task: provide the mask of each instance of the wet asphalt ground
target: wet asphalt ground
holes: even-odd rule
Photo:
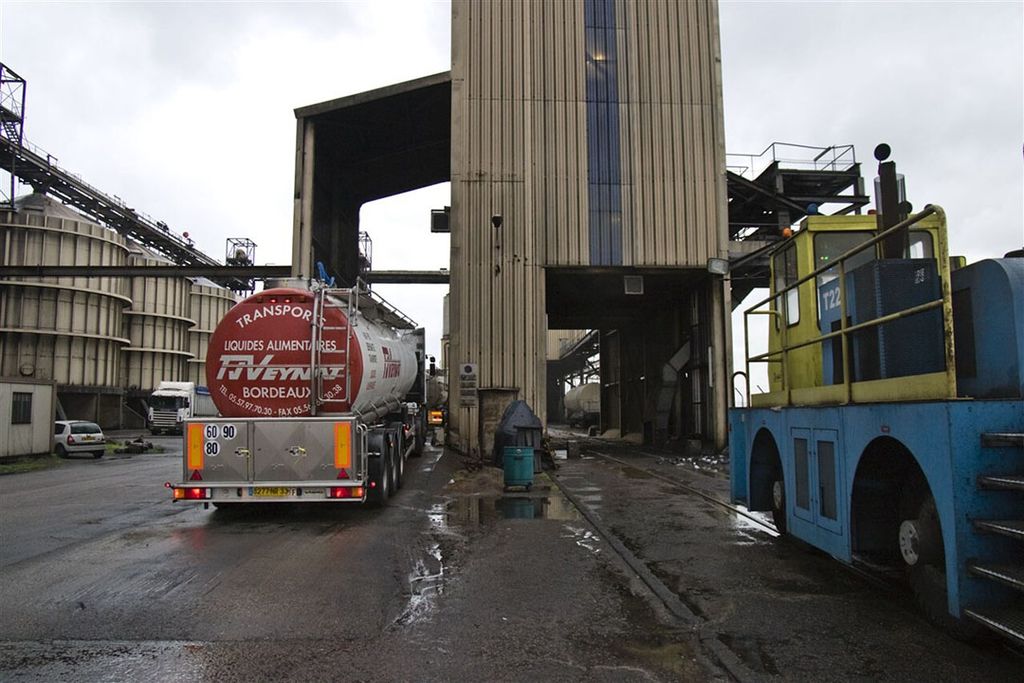
[[[741,680],[848,681],[1024,681],[1024,657],[998,642],[977,645],[958,642],[923,619],[903,587],[892,579],[857,575],[817,550],[776,533],[768,515],[752,513],[741,514],[707,499],[729,502],[728,462],[712,456],[677,457],[644,452],[642,448],[592,439],[583,441],[583,459],[564,462],[556,477],[560,486],[594,516],[601,529],[621,540],[629,554],[688,611],[703,644],[722,644],[740,659],[729,670]]]
[[[404,488],[385,509],[265,506],[252,512],[230,513],[170,502],[163,484],[180,476],[180,448],[174,439],[155,439],[170,449],[167,453],[71,461],[55,470],[0,477],[0,680],[78,681],[393,680],[726,680],[689,632],[659,614],[659,607],[560,494],[540,479],[529,496],[501,496],[500,475],[494,470],[463,472],[459,458],[435,448],[410,463]]]
[[[536,681],[823,680],[1020,681],[1024,660],[1000,647],[959,644],[922,620],[901,596],[847,572],[834,562],[673,483],[678,482],[727,500],[723,465],[712,458],[670,459],[595,440],[585,440],[582,459],[561,461],[557,474],[539,476],[530,493],[503,494],[498,470],[466,471],[458,455],[434,449],[410,463],[404,488],[386,509],[266,507],[234,514],[170,502],[162,483],[180,476],[180,449],[176,439],[159,439],[168,453],[70,461],[59,469],[0,477],[0,680],[163,680]]]

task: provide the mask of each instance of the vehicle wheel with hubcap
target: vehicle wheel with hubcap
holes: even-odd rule
[[[61,458],[68,458],[68,452],[62,444],[58,444],[56,447],[56,455]]]
[[[966,619],[958,619],[949,613],[944,545],[940,521],[935,501],[926,483],[920,477],[916,477],[905,487],[900,503],[900,522],[897,541],[899,555],[904,565],[906,578],[917,603],[927,619],[957,638],[965,640],[974,640],[983,635],[984,630]]]
[[[773,520],[777,529],[780,534],[787,534],[786,505],[785,483],[781,470],[777,470],[772,478],[771,501],[771,511]]]

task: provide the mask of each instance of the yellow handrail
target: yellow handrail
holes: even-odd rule
[[[847,308],[845,278],[847,260],[901,230],[905,230],[932,215],[938,215],[941,227],[945,225],[945,212],[939,205],[928,205],[920,212],[904,220],[849,250],[833,260],[748,308],[744,313],[744,334],[746,362],[746,376],[750,378],[750,364],[758,362],[779,362],[782,366],[782,387],[785,403],[789,404],[789,383],[787,357],[790,352],[837,338],[841,339],[843,368],[849,368],[850,334],[939,307],[943,309],[946,385],[946,398],[956,397],[956,373],[948,258],[948,244],[944,228],[938,231],[937,259],[941,290],[941,298],[851,326],[847,325]],[[766,315],[779,317],[779,310],[756,310],[767,304],[781,300],[786,293],[838,266],[841,329],[793,344],[788,344],[786,325],[780,325],[780,349],[752,356],[749,352],[749,315]],[[852,401],[852,379],[849,372],[843,371],[845,403]],[[748,379],[746,390],[746,404],[751,405],[750,383]]]

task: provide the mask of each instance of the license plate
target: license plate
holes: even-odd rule
[[[286,497],[294,494],[294,489],[287,487],[254,487],[253,494],[256,497]]]
[[[95,438],[94,437],[87,435],[82,439],[85,441],[91,441]]]

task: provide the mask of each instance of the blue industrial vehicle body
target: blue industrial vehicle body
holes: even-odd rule
[[[954,271],[951,278],[957,347],[958,395],[980,398],[1024,397],[1024,258],[988,259]]]
[[[810,510],[799,509],[795,495],[787,495],[786,514],[789,533],[847,563],[854,562],[854,544],[851,529],[853,490],[862,456],[877,439],[893,439],[907,449],[923,472],[936,503],[944,540],[950,614],[960,616],[961,605],[985,606],[1008,599],[1013,592],[968,575],[967,561],[980,557],[995,560],[1012,560],[1013,547],[997,536],[979,534],[972,529],[973,519],[1004,519],[1019,516],[1019,495],[1011,491],[978,491],[977,477],[1023,469],[1020,455],[1006,449],[982,447],[982,433],[1024,432],[1024,400],[952,400],[938,401],[775,409],[765,408],[742,408],[730,410],[730,450],[732,457],[732,499],[744,504],[751,500],[752,488],[764,484],[751,477],[752,444],[760,431],[767,430],[778,448],[787,493],[796,491],[795,439],[810,436]],[[821,514],[822,492],[817,450],[821,441],[834,439],[836,490],[835,520]]]

